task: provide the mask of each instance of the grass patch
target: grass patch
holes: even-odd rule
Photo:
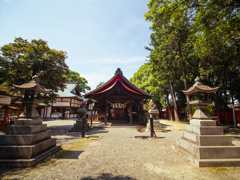
[[[205,168],[214,173],[224,172],[228,172],[229,170],[229,168],[225,167],[207,167]]]
[[[62,151],[60,155],[59,154],[58,159],[64,158],[68,156],[71,152],[72,151],[81,150],[85,150],[87,146],[88,148],[90,142],[91,144],[92,140],[90,139],[84,138],[80,138],[75,140],[74,144],[70,144],[70,145],[68,144],[62,145]]]

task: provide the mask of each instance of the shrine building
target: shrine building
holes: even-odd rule
[[[119,121],[128,123],[132,124],[135,123],[140,124],[145,121],[146,121],[145,116],[145,110],[143,110],[143,104],[147,102],[145,101],[152,98],[152,96],[146,92],[140,89],[133,84],[126,78],[124,77],[122,72],[119,67],[116,71],[114,76],[108,81],[104,84],[98,88],[86,94],[85,93],[85,98],[92,99],[96,101],[95,106],[95,110],[97,110],[98,114],[103,116],[105,120],[105,124],[108,121],[114,122]]]

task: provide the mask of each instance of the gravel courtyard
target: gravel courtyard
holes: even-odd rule
[[[59,154],[57,158],[54,156],[31,168],[0,168],[1,179],[82,179],[86,180],[109,179],[157,179],[240,179],[240,167],[199,168],[190,162],[185,155],[175,151],[171,148],[171,144],[175,144],[176,138],[181,135],[181,130],[185,130],[185,124],[172,122],[165,120],[160,120],[168,132],[164,133],[156,132],[158,139],[134,139],[133,136],[149,136],[149,132],[139,133],[135,127],[109,127],[95,128],[91,131],[86,133],[88,135],[98,135],[102,137],[98,140],[80,139],[80,132],[68,132],[76,121],[70,120],[52,120],[43,122],[48,124],[48,129],[52,130],[52,137],[58,137],[57,144],[62,145],[63,151]],[[234,138],[233,144],[240,145],[239,138]]]

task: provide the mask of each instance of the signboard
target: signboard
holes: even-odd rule
[[[0,96],[0,105],[10,105],[11,103],[11,97],[9,96]]]

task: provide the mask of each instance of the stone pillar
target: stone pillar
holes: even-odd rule
[[[79,108],[77,112],[78,112],[78,120],[77,118],[76,122],[69,132],[82,132],[83,124],[84,126],[83,121],[84,118],[85,120],[85,131],[87,131],[87,132],[91,130],[92,129],[89,125],[89,124],[86,119],[86,117],[87,109],[85,108]],[[81,117],[80,119],[80,115],[83,115],[82,119]]]
[[[157,132],[157,131],[164,132],[166,131],[162,128],[162,126],[158,120],[158,117],[159,113],[158,109],[154,108],[149,110],[150,118],[154,119],[153,120],[153,130]],[[150,119],[147,124],[146,131],[150,131],[151,130],[151,126]]]

